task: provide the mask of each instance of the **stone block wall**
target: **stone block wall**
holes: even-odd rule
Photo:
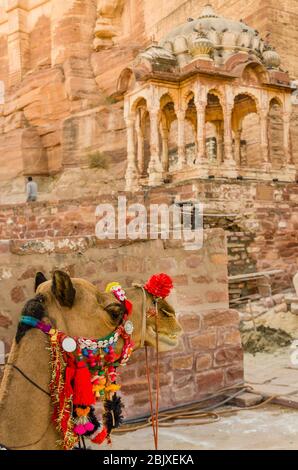
[[[243,356],[240,336],[238,328],[238,311],[230,309],[201,311],[198,306],[193,308],[193,313],[180,314],[179,320],[184,330],[184,334],[179,348],[169,353],[162,353],[161,358],[162,362],[160,378],[161,390],[161,408],[172,407],[176,405],[188,403],[213,394],[223,388],[243,383]],[[122,390],[126,397],[129,406],[133,407],[134,411],[129,413],[135,415],[141,415],[149,412],[148,399],[148,394],[144,356],[141,350],[132,356],[132,361],[123,375],[124,383]],[[150,370],[153,379],[155,368],[155,355],[152,349],[149,356],[151,365]]]
[[[183,200],[196,199],[204,203],[204,213],[226,214],[228,220],[234,215],[235,225],[227,229],[229,245],[234,237],[240,237],[242,243],[240,259],[232,254],[231,245],[229,252],[229,274],[236,274],[240,272],[244,273],[251,272],[254,266],[256,271],[279,269],[283,272],[273,278],[273,288],[279,290],[292,287],[292,279],[298,268],[298,235],[297,228],[298,206],[298,188],[296,183],[291,184],[280,182],[231,181],[220,180],[210,182],[194,181],[188,184],[182,184],[175,188],[177,196]]]
[[[252,258],[251,253],[251,245],[254,240],[254,234],[247,232],[231,232],[228,236],[228,244],[229,266],[229,274],[234,275],[243,273],[256,272],[256,261]]]
[[[15,333],[21,309],[25,301],[34,295],[33,286],[36,271],[41,270],[49,277],[52,271],[57,268],[66,270],[71,276],[85,278],[92,282],[102,291],[108,282],[116,280],[128,287],[133,282],[144,282],[155,272],[165,271],[172,276],[175,286],[175,290],[171,298],[184,331],[178,349],[168,353],[161,353],[161,408],[193,401],[227,386],[241,383],[243,378],[242,349],[238,327],[239,319],[237,311],[228,308],[228,294],[226,242],[224,231],[220,229],[210,229],[205,231],[203,248],[195,251],[185,251],[177,241],[142,241],[123,244],[116,242],[100,242],[90,237],[62,237],[51,244],[49,239],[14,242],[2,240],[0,246],[0,339],[4,340],[8,351]],[[127,367],[122,369],[123,391],[128,409],[134,416],[149,412],[145,368],[144,352],[140,350],[133,355],[132,360]],[[149,363],[154,364],[154,354],[152,350]]]
[[[212,227],[222,227],[227,231],[229,252],[229,274],[266,270],[281,269],[282,273],[276,277],[275,286],[280,289],[292,286],[292,276],[298,271],[298,240],[297,236],[298,212],[298,191],[297,184],[228,180],[224,180],[204,181],[195,180],[185,183],[178,183],[151,189],[147,193],[127,194],[128,200],[127,204],[139,202],[145,205],[166,203],[170,205],[175,201],[198,201],[203,202],[206,226],[210,226],[210,214],[221,215],[212,219]],[[117,205],[117,197],[109,195],[94,197],[52,201],[33,204],[3,205],[0,209],[0,240],[12,240],[11,249],[18,254],[28,250],[33,242],[37,251],[36,241],[46,239],[48,250],[57,250],[63,254],[65,249],[63,238],[70,237],[76,240],[73,246],[88,247],[90,237],[94,236],[96,220],[95,211],[97,204],[105,202]],[[40,244],[40,253],[44,252],[43,244]],[[222,223],[222,219],[226,219],[228,223]]]

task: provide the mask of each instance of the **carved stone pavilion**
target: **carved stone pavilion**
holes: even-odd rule
[[[123,69],[118,82],[118,91],[124,95],[124,108],[127,131],[127,157],[126,190],[133,191],[145,186],[155,186],[164,182],[213,177],[295,181],[295,168],[293,164],[290,139],[291,90],[289,74],[281,68],[279,55],[267,41],[262,39],[257,31],[243,22],[230,20],[216,14],[211,6],[207,4],[198,19],[191,19],[169,32],[161,41],[153,43],[137,56],[131,68]]]

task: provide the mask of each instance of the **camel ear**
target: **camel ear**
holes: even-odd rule
[[[63,306],[71,308],[74,303],[76,291],[68,274],[62,271],[55,271],[53,275],[52,290],[54,295],[62,307]]]
[[[35,278],[35,293],[36,291],[40,284],[41,284],[47,281],[47,280],[43,273],[41,272],[37,272]]]

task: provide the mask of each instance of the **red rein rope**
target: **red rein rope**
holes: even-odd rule
[[[153,408],[153,396],[151,382],[147,346],[145,345],[146,366],[146,370],[148,385],[149,397],[151,416],[151,420],[154,440],[155,450],[158,450],[158,423],[159,401],[159,388],[160,384],[159,379],[159,354],[158,321],[158,316],[157,303],[156,306],[155,322],[156,332],[156,393],[155,410],[155,414]]]

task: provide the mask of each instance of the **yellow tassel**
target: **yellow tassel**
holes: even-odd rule
[[[105,292],[109,293],[110,291],[111,293],[112,288],[115,287],[120,286],[119,282],[113,282],[109,283],[106,287]]]
[[[95,393],[96,393],[104,389],[106,387],[103,385],[95,385],[92,387],[92,391]]]
[[[106,393],[107,392],[115,392],[119,390],[120,390],[121,386],[116,384],[111,384],[109,385],[105,388]]]

